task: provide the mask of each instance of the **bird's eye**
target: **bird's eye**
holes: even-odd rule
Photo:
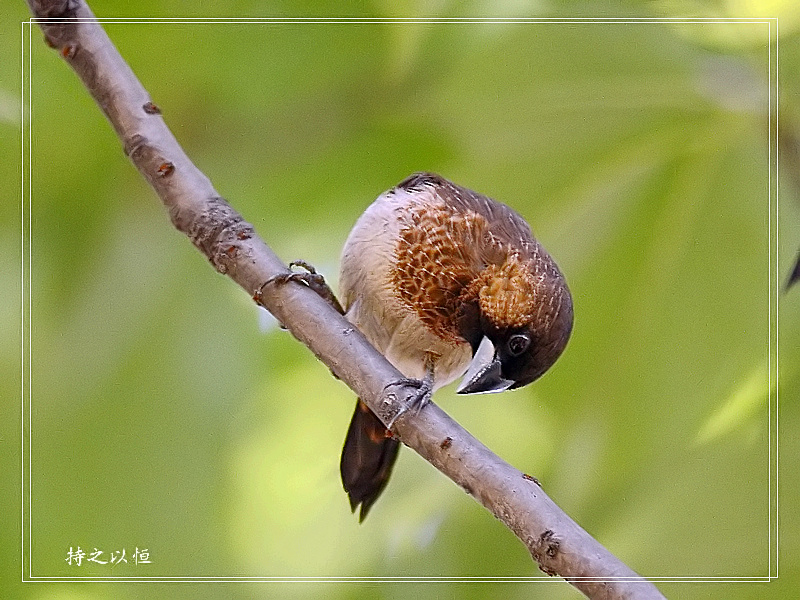
[[[518,356],[527,350],[530,344],[530,338],[524,334],[515,334],[510,337],[507,344],[509,352],[514,356]]]

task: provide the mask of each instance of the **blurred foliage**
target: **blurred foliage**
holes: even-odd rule
[[[540,382],[516,393],[462,398],[442,389],[435,399],[470,431],[511,463],[537,476],[553,499],[610,550],[647,577],[760,577],[775,571],[769,515],[776,504],[769,436],[780,435],[780,580],[772,583],[663,583],[665,594],[683,598],[784,598],[800,596],[799,495],[800,288],[776,295],[800,246],[800,205],[796,169],[787,161],[778,182],[770,181],[769,61],[776,59],[766,23],[187,24],[107,23],[107,30],[199,167],[286,261],[303,257],[335,281],[339,251],[352,223],[373,198],[415,170],[432,170],[511,205],[528,219],[569,280],[576,304],[575,334],[564,356]],[[217,275],[170,223],[78,80],[34,30],[32,35],[31,380],[31,551],[34,576],[511,577],[540,575],[519,542],[465,494],[410,451],[403,452],[390,487],[363,526],[351,515],[338,477],[338,455],[353,405],[352,393],[229,281]],[[20,213],[10,201],[2,209],[0,313],[4,419],[0,433],[5,489],[0,584],[4,597],[41,599],[298,597],[579,597],[564,582],[452,584],[139,584],[20,584],[20,366],[19,307]],[[781,127],[797,127],[800,18],[795,2],[728,2],[394,3],[379,0],[347,6],[299,1],[269,5],[244,0],[200,3],[96,0],[91,6],[100,17],[215,16],[780,16]],[[11,189],[19,189],[20,89],[17,23],[28,18],[24,2],[7,3],[0,96],[0,173]],[[79,545],[86,550],[150,549],[151,565],[66,565],[66,551]],[[778,305],[780,378],[767,352]],[[778,189],[779,219],[768,209]],[[777,242],[777,268],[767,252]]]

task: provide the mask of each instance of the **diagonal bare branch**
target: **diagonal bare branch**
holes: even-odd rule
[[[401,380],[403,376],[347,321],[311,289],[299,283],[279,284],[269,282],[289,271],[246,221],[218,194],[207,177],[189,159],[164,122],[160,112],[86,4],[80,0],[27,0],[36,22],[44,32],[46,40],[77,73],[116,131],[127,155],[160,197],[175,227],[186,235],[220,273],[227,275],[277,317],[284,326],[336,374],[387,423],[398,414],[417,389],[408,385],[393,385],[391,394],[385,392],[388,386]],[[431,402],[419,415],[404,414],[392,427],[401,440],[485,506],[520,538],[545,574],[561,576],[592,599],[663,598],[656,587],[621,562],[564,513],[543,491],[535,479],[508,465]]]

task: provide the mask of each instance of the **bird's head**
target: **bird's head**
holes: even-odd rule
[[[573,322],[573,312],[571,296],[564,279],[552,259],[542,248],[538,247],[532,259],[521,259],[513,254],[504,264],[488,266],[472,286],[471,302],[464,302],[460,321],[462,335],[472,345],[473,359],[457,391],[462,394],[495,392],[522,387],[537,379],[551,367],[564,350],[571,333]]]

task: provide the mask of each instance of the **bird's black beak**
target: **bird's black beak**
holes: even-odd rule
[[[502,377],[501,362],[497,356],[493,343],[485,335],[478,347],[456,393],[463,394],[490,393],[503,391],[514,385],[514,381]]]

